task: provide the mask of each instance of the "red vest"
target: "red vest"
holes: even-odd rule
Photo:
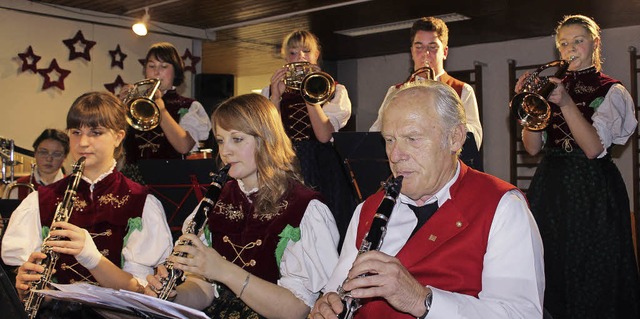
[[[16,180],[16,183],[23,184],[31,184],[34,188],[35,191],[37,191],[40,185],[30,174],[29,176],[25,176],[21,177]],[[22,200],[27,197],[27,195],[32,191],[26,187],[17,187],[18,193],[18,198],[16,199]]]
[[[100,181],[96,183],[92,194],[86,181],[81,180],[78,189],[73,211],[68,222],[85,229],[93,236],[93,241],[102,254],[117,266],[122,266],[121,253],[129,219],[142,216],[143,209],[147,194],[147,188],[126,178],[119,172],[113,172]],[[58,182],[39,188],[38,192],[41,222],[43,226],[50,227],[55,213],[57,204],[63,199],[70,177],[68,176]],[[59,283],[68,283],[78,281],[95,281],[87,269],[79,265],[73,256],[60,253],[60,258],[56,266],[57,273],[54,275]]]
[[[486,252],[489,233],[497,205],[504,194],[515,187],[493,176],[471,169],[463,163],[459,162],[461,167],[459,176],[450,189],[451,198],[444,203],[438,210],[403,247],[396,256],[412,275],[424,286],[430,285],[436,288],[477,297],[482,288],[481,278],[483,267],[483,259]],[[415,318],[410,315],[398,312],[382,299],[364,300],[364,306],[358,310],[356,318]],[[363,203],[357,235],[358,246],[368,230],[376,209],[383,197],[383,192],[378,192]]]
[[[226,182],[219,199],[209,215],[208,225],[213,237],[213,248],[228,260],[243,268],[252,274],[275,284],[280,277],[279,266],[276,262],[275,253],[276,246],[280,239],[279,235],[286,226],[299,227],[300,222],[311,200],[320,198],[320,194],[294,181],[280,202],[281,211],[270,215],[257,213],[251,200],[255,200],[255,194],[250,195],[250,201],[240,189],[236,180]]]

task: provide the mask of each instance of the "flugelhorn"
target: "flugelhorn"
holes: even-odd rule
[[[154,96],[161,83],[160,79],[146,79],[135,83],[127,92],[123,99],[124,105],[125,103],[127,116],[126,119],[130,126],[140,131],[148,131],[157,127],[160,122],[160,109],[154,101]]]
[[[406,82],[411,82],[415,81],[418,76],[427,80],[435,80],[435,73],[428,63],[427,63],[422,67],[414,71],[411,75]]]
[[[522,91],[514,96],[510,102],[510,106],[511,110],[519,124],[532,131],[541,131],[547,127],[551,116],[551,109],[547,99],[551,93],[556,88],[556,84],[548,80],[548,77],[542,77],[538,75],[543,71],[552,67],[557,67],[557,71],[552,77],[563,78],[573,57],[569,61],[563,60],[556,60],[541,66],[525,78],[522,87]]]
[[[336,84],[334,79],[327,73],[321,71],[317,71],[317,66],[313,65],[308,62],[294,62],[283,65],[286,70],[284,82],[287,89],[291,90],[300,91],[301,96],[307,103],[316,105],[322,104],[334,97]]]

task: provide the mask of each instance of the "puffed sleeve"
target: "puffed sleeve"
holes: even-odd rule
[[[23,264],[33,252],[39,251],[42,244],[42,228],[40,218],[38,196],[38,191],[29,194],[20,204],[12,214],[4,235],[2,242],[2,258],[5,264],[12,266],[19,266]]]
[[[147,195],[142,215],[142,227],[131,232],[122,253],[124,260],[123,270],[131,274],[135,277],[144,285],[146,285],[146,276],[153,273],[156,266],[163,262],[168,257],[172,250],[172,237],[162,205],[158,199],[152,195]]]
[[[333,216],[327,206],[318,200],[312,200],[309,204],[300,225],[301,238],[298,242],[289,241],[283,255],[280,265],[281,278],[278,282],[279,285],[289,290],[297,297],[310,307],[312,307],[333,271],[338,259],[337,246],[339,239],[339,234]]]
[[[623,145],[633,133],[637,125],[634,109],[634,102],[628,91],[620,84],[614,84],[609,90],[599,106],[597,106],[596,112],[592,115],[593,124],[598,134],[605,149],[609,147],[613,144]]]
[[[346,125],[351,115],[351,102],[348,96],[348,93],[344,85],[338,84],[337,83],[334,98],[324,104],[322,108],[324,112],[328,117],[336,132],[340,129]]]
[[[208,137],[211,130],[211,121],[204,108],[198,101],[194,101],[191,105],[187,113],[180,119],[179,124],[183,129],[189,133],[196,143],[192,151],[198,150],[198,141],[206,140]]]

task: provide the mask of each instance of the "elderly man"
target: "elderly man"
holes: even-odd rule
[[[517,188],[497,178],[471,169],[457,158],[466,136],[464,109],[455,91],[448,85],[433,81],[420,81],[406,84],[399,89],[382,115],[382,131],[393,176],[404,176],[402,188],[387,225],[388,229],[380,250],[358,254],[358,246],[368,230],[364,225],[372,218],[382,198],[381,193],[373,195],[357,208],[348,229],[339,262],[327,286],[327,291],[337,291],[338,286],[360,300],[362,307],[356,311],[356,318],[541,318],[544,287],[544,274],[541,238],[524,196]],[[338,293],[328,292],[317,301],[311,314],[312,318],[335,318],[344,308]]]
[[[483,164],[479,151],[481,146],[483,134],[476,97],[473,89],[470,85],[452,77],[444,70],[444,62],[448,55],[448,47],[449,31],[447,26],[443,20],[433,17],[424,17],[414,22],[410,32],[411,50],[414,72],[428,65],[433,71],[434,79],[452,87],[460,98],[466,114],[466,120],[467,136],[460,157],[464,163],[477,170],[483,170]],[[380,131],[382,112],[401,84],[390,87],[380,108],[377,120],[371,126],[370,131]],[[420,80],[427,76],[423,73],[417,75],[413,80]]]

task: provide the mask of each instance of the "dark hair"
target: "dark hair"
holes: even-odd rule
[[[165,42],[160,42],[152,45],[149,49],[145,59],[145,65],[151,57],[155,57],[158,61],[169,63],[173,66],[174,70],[174,75],[173,86],[177,86],[181,85],[184,81],[184,63],[181,57],[178,53],[176,49],[171,43]]]
[[[32,146],[33,146],[34,151],[37,151],[38,146],[45,140],[49,139],[54,140],[60,143],[63,147],[65,156],[69,154],[70,148],[69,143],[69,139],[68,135],[64,132],[60,130],[56,129],[49,128],[46,129],[37,137]]]
[[[127,131],[128,125],[126,119],[125,107],[122,103],[116,96],[109,92],[88,92],[77,98],[73,103],[67,115],[67,129],[78,129],[82,127],[88,127],[93,128],[101,126],[114,131]],[[114,157],[117,161],[123,154],[123,143],[121,143],[114,151]]]
[[[446,48],[448,45],[448,34],[449,30],[445,22],[439,18],[431,17],[424,17],[414,22],[412,26],[410,33],[410,40],[412,45],[415,37],[415,36],[418,31],[435,31],[438,38],[443,44]]]

